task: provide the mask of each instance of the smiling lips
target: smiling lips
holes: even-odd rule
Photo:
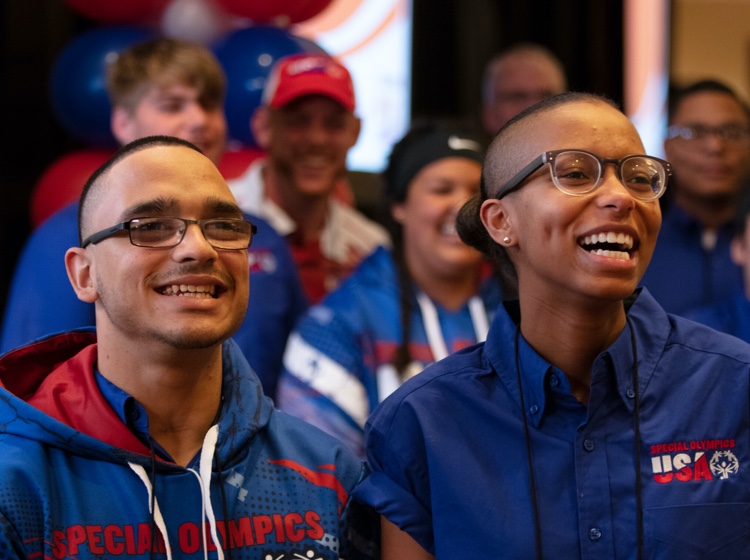
[[[618,259],[627,260],[631,259],[631,253],[634,244],[632,235],[623,233],[603,232],[584,237],[581,244],[584,249],[596,255]]]
[[[217,286],[213,285],[178,285],[165,286],[161,291],[162,294],[167,295],[171,295],[187,297],[206,298],[212,298],[216,297]]]

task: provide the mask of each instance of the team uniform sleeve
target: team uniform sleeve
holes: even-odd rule
[[[368,376],[374,380],[374,374],[368,370],[363,358],[363,340],[343,317],[328,306],[315,306],[306,313],[290,337],[286,347],[277,396],[279,408],[313,424],[347,444],[359,457],[364,457],[364,426],[371,409],[373,395],[369,395],[364,381]]]
[[[85,303],[78,299],[68,279],[64,259],[67,249],[78,245],[77,227],[74,208],[64,208],[39,226],[27,241],[17,262],[10,288],[3,319],[0,340],[0,353],[4,353],[46,335],[94,325],[95,315],[93,304]]]
[[[368,506],[414,538],[425,550],[434,555],[434,539],[430,495],[429,465],[421,432],[408,407],[400,406],[388,398],[375,413],[366,427],[366,452],[371,474],[355,489],[354,498]]]

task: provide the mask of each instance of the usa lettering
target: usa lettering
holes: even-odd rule
[[[682,482],[705,480],[712,480],[713,476],[710,470],[706,456],[704,452],[697,452],[692,456],[686,453],[680,453],[673,456],[667,455],[652,457],[652,466],[654,474],[654,479],[661,484],[666,484],[676,480]]]
[[[734,452],[735,444],[735,439],[711,439],[705,440],[670,442],[651,446],[651,462],[654,480],[660,484],[667,484],[677,482],[697,482],[728,479],[739,471],[740,465]]]

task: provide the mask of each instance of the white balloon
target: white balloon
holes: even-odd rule
[[[164,35],[175,38],[195,42],[206,45],[211,43],[239,25],[238,18],[222,10],[214,0],[172,0],[163,13],[161,20],[161,30]]]

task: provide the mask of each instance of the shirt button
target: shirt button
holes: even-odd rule
[[[533,405],[529,408],[529,412],[532,414],[536,414],[539,410],[539,406],[537,405]]]
[[[551,387],[558,387],[560,384],[560,380],[558,376],[556,375],[552,375],[549,382]]]
[[[140,415],[139,411],[137,408],[133,407],[130,411],[130,419],[134,421],[139,419]]]
[[[628,398],[633,399],[635,396],[635,392],[633,388],[629,388],[626,390],[626,394]]]
[[[595,448],[595,444],[593,440],[589,439],[585,439],[583,443],[583,446],[586,451],[590,452],[594,450]]]
[[[595,541],[599,540],[602,536],[602,533],[600,529],[596,527],[594,527],[589,529],[589,537],[591,541]]]

